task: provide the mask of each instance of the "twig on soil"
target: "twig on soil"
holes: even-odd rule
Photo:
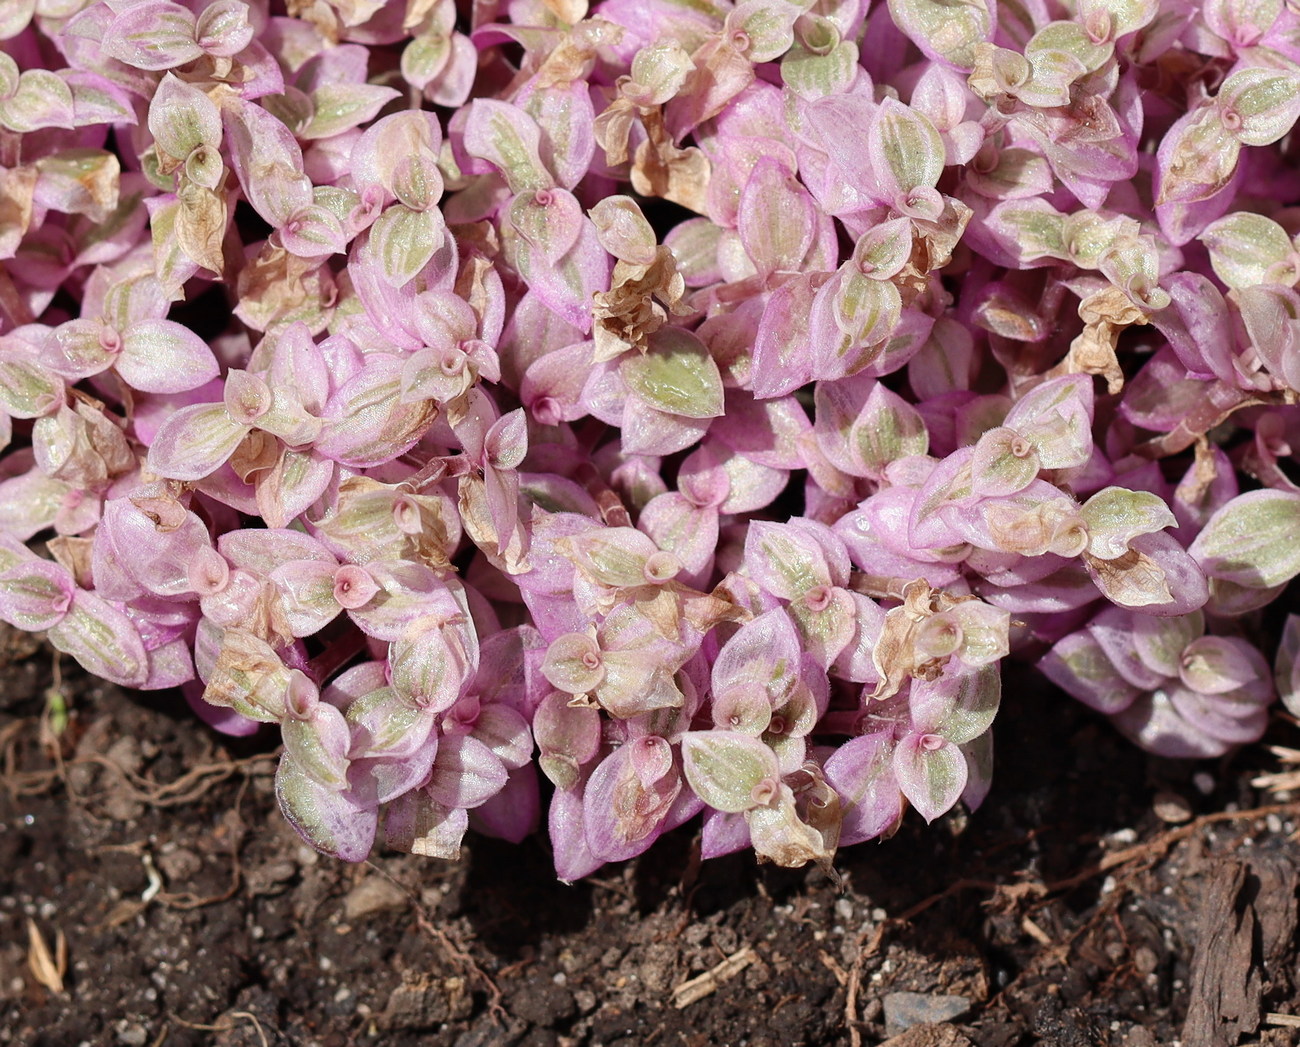
[[[1094,866],[1068,878],[1047,885],[1049,893],[1053,894],[1072,889],[1100,875],[1145,859],[1158,860],[1173,846],[1210,824],[1258,819],[1273,815],[1300,815],[1300,801],[1260,806],[1249,810],[1215,812],[1200,816],[1184,824],[1171,829],[1148,841],[1105,856]]]
[[[1048,905],[1052,896],[1072,889],[1106,873],[1117,873],[1116,883],[1091,915],[1060,942],[1038,954],[1008,985],[1004,986],[989,1003],[990,1008],[1018,981],[1032,971],[1047,965],[1066,963],[1076,943],[1102,920],[1115,912],[1127,894],[1130,883],[1161,860],[1172,847],[1210,825],[1229,822],[1250,821],[1273,815],[1300,815],[1300,802],[1266,805],[1246,810],[1213,812],[1168,830],[1149,841],[1106,855],[1095,865],[1071,877],[1048,884],[1046,894],[1036,907]]]
[[[918,915],[939,902],[963,890],[972,889],[995,891],[1003,885],[991,882],[962,878],[948,885],[944,890],[917,903],[896,917],[889,917],[884,923],[897,925],[909,922]]]
[[[1273,1026],[1282,1026],[1287,1027],[1300,1028],[1300,1016],[1291,1015],[1275,1012],[1269,1012],[1264,1015],[1265,1024]]]
[[[452,941],[446,932],[432,924],[423,907],[417,902],[417,926],[439,944],[456,965],[477,979],[485,985],[489,994],[488,1003],[489,1010],[500,1025],[504,1024],[508,1017],[502,1005],[503,994],[495,982],[468,952]]]
[[[848,974],[838,962],[824,950],[819,950],[819,958],[821,962],[832,974],[838,984],[842,987],[846,987],[848,982]]]
[[[170,782],[160,783],[131,771],[104,755],[94,754],[65,762],[57,751],[54,755],[55,767],[36,771],[21,771],[17,765],[17,737],[32,720],[16,720],[0,729],[0,749],[4,755],[4,771],[0,779],[12,799],[46,792],[58,781],[62,782],[75,802],[78,798],[67,773],[70,767],[90,765],[101,766],[117,775],[133,799],[157,808],[189,805],[196,802],[212,788],[247,767],[259,762],[278,758],[279,752],[257,754],[243,759],[218,761],[197,766]]]
[[[717,991],[721,985],[749,966],[757,959],[757,955],[751,947],[745,946],[707,971],[678,985],[673,991],[673,1004],[676,1009],[681,1010]]]
[[[16,801],[19,797],[40,794],[47,791],[59,777],[58,769],[48,769],[40,771],[19,771],[17,765],[17,736],[34,720],[28,719],[13,720],[0,730],[0,748],[4,755],[4,772],[0,777],[12,801]]]
[[[242,884],[242,869],[237,856],[233,856],[232,882],[225,890],[218,894],[201,897],[196,896],[193,892],[165,893],[157,895],[157,901],[166,908],[184,911],[194,910],[227,901],[237,894]]]
[[[243,836],[242,832],[232,831],[230,835],[231,879],[227,889],[219,894],[203,897],[197,897],[191,892],[184,892],[173,894],[165,892],[159,895],[157,900],[167,908],[188,911],[227,901],[236,895],[242,885],[242,864],[239,857],[239,849]],[[240,811],[244,794],[250,780],[246,776],[237,793],[233,809],[236,826],[242,822]]]
[[[1040,926],[1026,916],[1021,929],[1049,948],[1041,955],[1055,962],[1063,962],[1076,941],[1119,903],[1126,893],[1128,882],[1153,865],[1175,845],[1211,824],[1259,819],[1272,815],[1300,815],[1300,801],[1267,805],[1247,810],[1214,812],[1170,829],[1149,841],[1106,855],[1094,865],[1073,876],[1044,885],[1037,907],[1048,904],[1053,896],[1070,890],[1102,875],[1122,870],[1123,874],[1096,914],[1074,931],[1062,942],[1054,942]],[[852,1047],[862,1047],[862,1035],[858,1027],[858,1002],[863,966],[868,959],[877,953],[888,929],[904,924],[950,896],[969,889],[996,891],[1006,886],[992,882],[964,878],[951,882],[943,891],[921,900],[897,916],[889,917],[859,939],[860,944],[871,933],[873,938],[857,955],[847,977],[845,1008],[845,1021]]]
[[[213,1024],[193,1023],[172,1014],[171,1019],[186,1028],[197,1031],[227,1032],[232,1030],[235,1026],[229,1023]],[[269,1047],[269,1043],[260,1022],[255,1015],[247,1011],[231,1011],[227,1012],[231,1018],[244,1018],[251,1022],[256,1030],[263,1047]]]
[[[621,897],[634,905],[636,904],[636,896],[634,890],[625,883],[612,878],[598,878],[590,875],[586,880],[593,885],[608,891]]]
[[[1027,915],[1022,918],[1021,925],[1022,930],[1041,944],[1049,947],[1055,944],[1050,935],[1040,926]]]
[[[861,946],[868,932],[864,932],[859,938],[859,949],[849,973],[845,1005],[845,1022],[850,1035],[851,1047],[862,1047],[862,1037],[859,1029],[858,1008],[857,1000],[861,982],[862,971],[866,960],[878,953],[886,932],[892,921],[888,919],[880,922],[874,929],[871,940],[864,949]]]
[[[218,761],[198,766],[170,782],[159,783],[128,770],[106,756],[95,754],[72,761],[71,766],[93,764],[104,767],[116,773],[128,787],[133,799],[155,807],[185,806],[194,803],[215,786],[249,765],[280,757],[278,752],[263,753],[237,760]]]
[[[488,1009],[498,1024],[505,1024],[508,1017],[502,1005],[503,995],[498,985],[469,952],[453,941],[445,931],[434,924],[430,913],[416,893],[373,861],[365,861],[366,865],[393,884],[407,896],[417,914],[417,926],[443,950],[454,965],[467,975],[476,979],[484,985],[488,994]]]
[[[499,969],[497,973],[498,978],[507,979],[519,973],[538,962],[536,956],[532,954],[531,947],[524,947],[529,954],[520,959]]]

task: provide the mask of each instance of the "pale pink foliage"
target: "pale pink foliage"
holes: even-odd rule
[[[1275,690],[1256,616],[1300,571],[1300,490],[1290,473],[1300,433],[1300,180],[1291,161],[1300,102],[1300,14],[1277,1],[1087,0],[1059,5],[856,0],[470,5],[444,0],[318,0],[286,18],[266,0],[37,1],[0,14],[0,472],[0,620],[46,636],[91,672],[129,687],[178,687],[214,727],[239,734],[278,723],[285,747],[276,781],[284,815],[318,849],[357,862],[379,845],[452,858],[468,826],[518,840],[540,821],[539,769],[552,785],[549,822],[558,874],[570,880],[632,855],[703,810],[705,855],[751,846],[765,861],[830,865],[837,846],[891,833],[910,805],[929,821],[988,792],[1003,657],[1036,657],[1047,676],[1155,753],[1208,757],[1261,735]],[[1277,688],[1295,711],[1295,621],[1278,656]]]

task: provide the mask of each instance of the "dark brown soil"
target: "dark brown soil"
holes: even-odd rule
[[[234,743],[199,726],[176,695],[131,695],[68,673],[59,685],[71,716],[58,736],[46,710],[54,656],[45,648],[0,668],[0,1042],[28,1047],[383,1046],[784,1047],[888,1043],[902,1047],[1279,1044],[1294,1043],[1296,941],[1297,806],[1249,784],[1278,761],[1261,745],[1216,765],[1153,760],[1132,748],[1099,720],[1029,675],[1010,674],[997,731],[1000,768],[985,807],[928,827],[911,819],[891,841],[850,848],[839,856],[842,892],[818,871],[757,867],[748,855],[699,864],[691,826],[665,838],[647,855],[573,887],[556,882],[541,839],[516,847],[472,836],[458,865],[390,853],[356,868],[316,856],[281,820],[273,800],[271,738]],[[1272,740],[1294,745],[1295,725],[1278,720]],[[56,991],[60,936],[67,943],[62,991]]]

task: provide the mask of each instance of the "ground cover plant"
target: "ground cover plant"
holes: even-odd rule
[[[518,842],[546,819],[557,875],[569,881],[644,851],[664,832],[701,814],[705,858],[743,849],[782,865],[832,864],[837,847],[892,833],[911,806],[927,821],[988,794],[1002,659],[1020,657],[1153,753],[1205,758],[1259,737],[1278,695],[1296,712],[1300,619],[1272,612],[1300,565],[1300,492],[1290,474],[1300,427],[1300,218],[1292,127],[1300,113],[1300,12],[1277,2],[875,3],[491,2],[23,0],[0,13],[0,566],[0,620],[47,637],[97,676],[132,688],[182,688],[199,717],[233,735],[278,723],[284,744],[275,784],[283,814],[316,849],[355,862],[381,847],[455,858],[467,827]]]

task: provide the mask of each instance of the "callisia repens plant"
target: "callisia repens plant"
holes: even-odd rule
[[[284,744],[275,782],[283,814],[315,848],[353,862],[382,847],[453,858],[468,827],[516,841],[547,819],[557,875],[570,880],[644,851],[662,833],[701,815],[705,857],[747,848],[780,865],[830,864],[837,847],[892,833],[910,806],[928,821],[989,791],[1002,659],[1019,656],[1148,751],[1205,758],[1259,738],[1277,696],[1300,715],[1300,618],[1265,614],[1300,566],[1300,149],[1300,6],[1289,0],[399,0],[5,0],[0,6],[0,616],[124,687],[181,689],[201,718],[232,735],[276,723]]]

